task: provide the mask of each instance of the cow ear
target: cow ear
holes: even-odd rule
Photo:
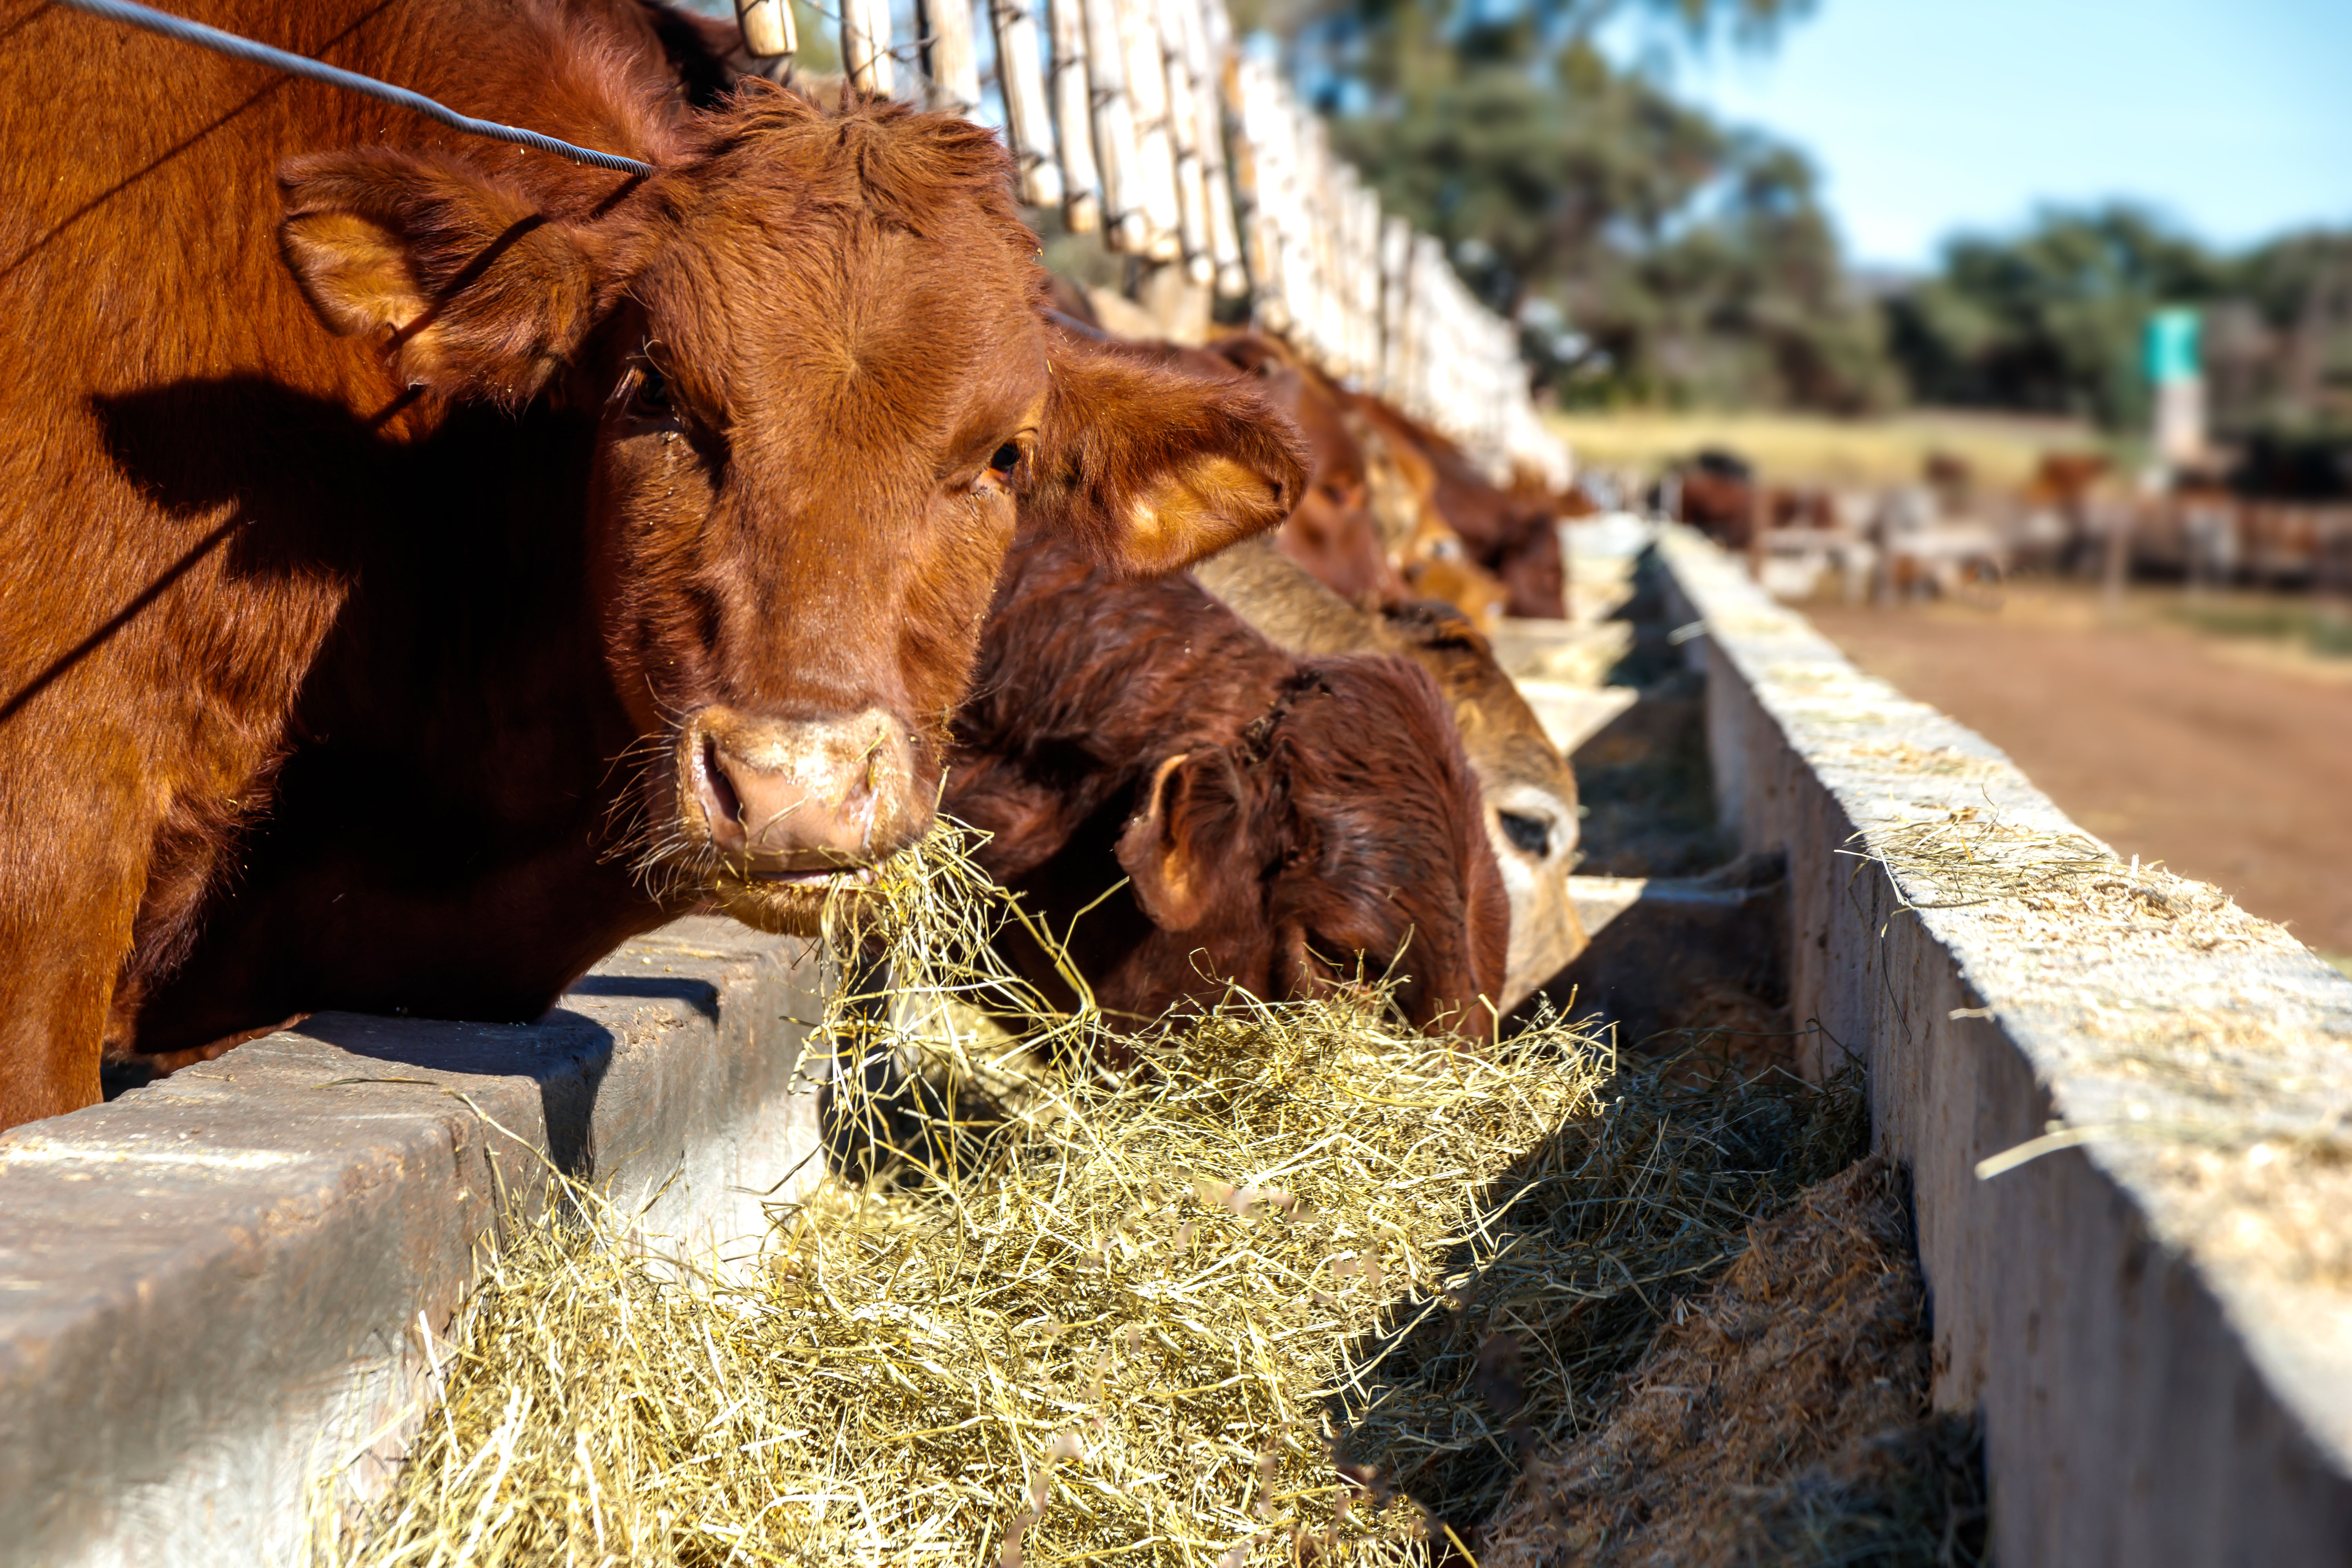
[[[1171,573],[1283,521],[1299,499],[1307,470],[1307,455],[1294,425],[1247,382],[1192,377],[1118,347],[1066,337],[1052,351],[1053,388],[1041,434],[1039,464],[1024,504],[1041,523],[1072,533],[1105,569],[1128,576]]]
[[[598,288],[601,247],[586,231],[541,214],[527,197],[456,163],[394,152],[349,152],[293,158],[281,165],[281,255],[315,311],[331,332],[375,337],[401,382],[448,395],[517,405],[535,395],[574,353],[591,323]]]
[[[1239,786],[1223,751],[1210,749],[1167,757],[1155,770],[1143,807],[1129,820],[1115,851],[1148,918],[1163,930],[1184,932],[1200,923],[1213,904],[1213,884],[1237,850],[1234,830],[1239,816]]]

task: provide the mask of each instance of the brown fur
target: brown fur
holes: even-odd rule
[[[1567,891],[1580,832],[1575,776],[1476,629],[1443,605],[1416,602],[1374,615],[1345,604],[1260,536],[1196,563],[1192,575],[1252,627],[1286,651],[1309,658],[1349,653],[1381,653],[1410,658],[1432,675],[1449,702],[1466,758],[1481,782],[1483,822],[1504,878],[1511,906],[1510,942],[1503,994],[1507,1012],[1576,957],[1588,941]]]
[[[1464,541],[1444,520],[1435,502],[1438,478],[1435,467],[1412,442],[1386,435],[1360,405],[1349,411],[1349,427],[1365,457],[1371,505],[1390,563],[1414,599],[1441,601],[1453,606],[1481,629],[1491,630],[1505,612],[1509,595],[1500,581],[1474,563]]]
[[[1256,381],[1297,424],[1313,454],[1313,469],[1298,506],[1276,535],[1283,551],[1350,604],[1370,606],[1395,603],[1405,596],[1405,584],[1392,566],[1373,510],[1367,459],[1346,418],[1345,395],[1281,342],[1248,333],[1220,340],[1202,359],[1221,358]]]
[[[1395,447],[1416,449],[1434,470],[1430,500],[1440,515],[1463,542],[1471,563],[1502,584],[1507,615],[1535,618],[1565,619],[1565,566],[1556,526],[1559,511],[1552,499],[1535,491],[1515,492],[1497,488],[1484,478],[1459,447],[1445,437],[1373,398],[1356,397],[1350,406]]]
[[[1044,287],[995,138],[962,121],[863,102],[826,110],[754,80],[710,115],[688,112],[674,68],[614,0],[222,0],[179,6],[219,26],[415,88],[456,108],[655,163],[633,178],[457,135],[390,107],[52,8],[0,26],[0,307],[19,373],[0,390],[0,1126],[94,1100],[100,1045],[180,1052],[310,1007],[344,1006],[526,1018],[616,941],[705,900],[772,928],[806,921],[820,892],[746,875],[694,830],[673,760],[700,712],[783,727],[848,712],[885,714],[904,742],[869,847],[881,854],[922,827],[996,569],[1018,513],[1084,541],[1111,570],[1165,570],[1280,518],[1304,474],[1284,423],[1248,390],[1192,384],[1049,332],[1035,311]]]
[[[1404,1012],[1417,1025],[1489,1036],[1507,961],[1509,910],[1493,853],[1479,827],[1480,795],[1433,683],[1404,660],[1360,656],[1301,660],[1274,649],[1188,579],[1118,584],[1059,542],[1024,536],[1015,548],[986,634],[975,698],[960,717],[946,811],[995,835],[980,859],[1059,932],[1125,874],[1133,884],[1076,921],[1073,955],[1102,1005],[1116,1017],[1150,1018],[1176,1005],[1213,1003],[1230,982],[1265,998],[1316,993],[1363,968],[1375,977],[1395,962]],[[1050,986],[1035,951],[1015,954]]]
[[[1731,551],[1746,551],[1754,540],[1759,491],[1752,479],[1696,467],[1685,467],[1678,476],[1676,519],[1696,528]]]

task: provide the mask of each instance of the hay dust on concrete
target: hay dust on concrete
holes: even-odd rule
[[[405,1465],[364,1509],[322,1506],[314,1561],[341,1565],[501,1563],[1423,1563],[1471,1552],[1526,1462],[1599,1433],[1654,1330],[1744,1249],[1749,1226],[1857,1154],[1863,1118],[1856,1087],[1624,1066],[1599,1041],[1552,1023],[1480,1055],[1449,1049],[1401,1026],[1375,982],[1327,1002],[1268,1005],[1244,998],[1128,1041],[1135,1066],[1104,1069],[1095,1017],[1048,1016],[986,952],[995,922],[1022,917],[988,890],[950,836],[933,840],[840,928],[845,944],[890,952],[888,1005],[845,999],[829,1023],[852,1057],[880,1043],[916,1066],[915,1088],[835,1122],[887,1138],[862,1185],[830,1179],[774,1210],[763,1256],[748,1270],[663,1257],[593,1193],[511,1236],[444,1343]]]
[[[1883,866],[1891,875],[1904,907],[1920,910],[1971,910],[2000,924],[2022,942],[2063,942],[2080,948],[2088,942],[2119,956],[2127,952],[2210,952],[2266,944],[2292,952],[2299,944],[2243,911],[2216,888],[2176,876],[2158,862],[2123,861],[2108,847],[2080,833],[2053,833],[2008,823],[1990,808],[1966,807],[1935,812],[1920,819],[1876,824],[1843,854]]]

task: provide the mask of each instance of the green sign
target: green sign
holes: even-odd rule
[[[2144,362],[2148,380],[2158,384],[2196,380],[2200,374],[2200,313],[2193,309],[2173,308],[2154,311],[2147,324],[2144,341]]]

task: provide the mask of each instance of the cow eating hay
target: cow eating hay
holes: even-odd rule
[[[321,1563],[946,1561],[1013,1568],[1114,1552],[1139,1563],[1240,1563],[1347,1543],[1358,1563],[1422,1562],[1495,1511],[1519,1456],[1590,1427],[1660,1318],[1738,1252],[1747,1222],[1851,1157],[1859,1111],[1852,1090],[1722,1079],[1695,1089],[1619,1066],[1598,1043],[1550,1026],[1481,1058],[1447,1048],[1393,1020],[1377,994],[1280,1005],[1237,1000],[1185,1030],[1144,1040],[1134,1071],[1108,1074],[1089,1052],[1024,1053],[937,1026],[941,1013],[1015,984],[985,966],[990,921],[952,898],[960,855],[936,846],[930,880],[882,879],[913,919],[889,935],[897,977],[941,1084],[895,1182],[856,1190],[835,1181],[782,1206],[760,1267],[746,1273],[649,1262],[625,1216],[591,1195],[506,1248],[447,1348],[409,1459],[389,1493],[321,1531]],[[1083,1013],[1040,1023],[1078,1044],[1099,1025]]]

